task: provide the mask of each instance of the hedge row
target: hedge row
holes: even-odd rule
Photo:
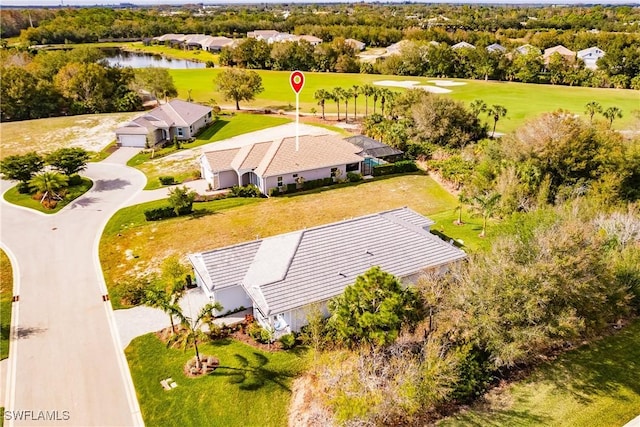
[[[401,173],[412,172],[418,171],[418,168],[414,161],[408,160],[403,161],[399,161],[395,163],[390,163],[374,166],[372,171],[374,177],[378,176],[382,176]]]
[[[173,208],[169,206],[158,208],[145,210],[144,214],[147,221],[156,221],[160,220],[189,214],[193,212],[192,205],[187,207],[186,207],[179,210],[179,214],[177,215]]]

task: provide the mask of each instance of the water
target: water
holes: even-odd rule
[[[112,66],[119,65],[123,67],[141,68],[152,67],[175,69],[183,69],[206,68],[204,63],[186,60],[166,58],[158,55],[140,52],[129,52],[118,49],[103,49],[106,55],[105,60]]]

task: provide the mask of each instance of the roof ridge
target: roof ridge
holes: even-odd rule
[[[279,140],[274,140],[261,161],[260,161],[256,170],[259,175],[262,176],[272,162],[276,154],[284,141],[284,138],[280,138]]]
[[[231,167],[238,172],[240,168],[246,159],[254,148],[257,143],[252,143],[254,144],[246,145],[242,146],[236,154],[231,162]]]

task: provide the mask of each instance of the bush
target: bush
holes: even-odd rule
[[[280,194],[279,187],[274,187],[269,189],[268,194],[270,197],[274,197],[279,195]]]
[[[349,182],[357,182],[362,180],[363,179],[361,174],[353,172],[348,172],[347,174],[347,178]]]
[[[69,177],[68,185],[70,186],[74,186],[81,185],[82,183],[82,178],[81,176],[77,174],[74,174]]]
[[[20,194],[29,194],[31,191],[29,184],[26,182],[19,182],[17,185],[17,189]]]
[[[173,176],[162,176],[158,178],[160,179],[159,180],[162,185],[170,185],[175,183],[175,180]]]
[[[258,187],[252,184],[245,186],[233,186],[230,192],[229,197],[239,197],[243,198],[260,197],[261,193]]]
[[[413,172],[418,171],[418,168],[414,161],[408,160],[393,163],[378,165],[373,167],[373,176],[382,176],[401,173]]]
[[[323,179],[323,185],[326,186],[330,186],[334,184],[334,181],[332,177],[327,177]]]
[[[165,207],[145,210],[144,214],[147,221],[156,221],[160,220],[189,214],[193,211],[191,206],[183,208],[179,210],[179,215],[177,215],[172,207],[167,206]]]
[[[294,334],[293,333],[289,333],[280,337],[279,341],[281,342],[283,350],[284,349],[290,349],[294,347],[296,343],[296,338]]]
[[[293,183],[288,183],[290,184],[287,184],[286,192],[289,193],[293,193],[297,191],[297,184]]]
[[[136,281],[122,283],[119,285],[121,298],[121,303],[134,306],[141,304],[145,297],[145,294],[150,284],[146,281],[140,280],[134,280]]]
[[[247,328],[247,334],[257,341],[261,343],[267,343],[271,342],[272,338],[271,332],[260,326],[257,322],[252,322]]]

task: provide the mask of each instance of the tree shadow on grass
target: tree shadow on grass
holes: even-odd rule
[[[213,372],[209,375],[227,377],[230,384],[237,384],[241,390],[254,391],[260,389],[269,384],[274,384],[287,391],[291,391],[289,387],[284,381],[294,376],[286,372],[282,372],[268,367],[269,359],[265,356],[257,352],[253,352],[250,358],[237,353],[233,355],[240,366],[236,367],[221,365]]]
[[[196,138],[196,140],[200,140],[207,141],[211,139],[214,135],[224,127],[230,123],[230,121],[223,119],[219,119],[199,135]]]
[[[204,217],[218,214],[218,212],[211,209],[206,208],[204,209],[194,209],[194,210],[190,215],[189,213],[189,218],[190,220],[194,219],[198,219]]]
[[[492,426],[500,427],[504,426],[527,425],[544,425],[550,421],[550,418],[534,414],[527,410],[523,411],[509,410],[494,410],[486,413],[490,414],[490,418],[484,417],[477,418],[473,416],[474,413],[458,415],[455,419],[455,425],[479,427]]]

